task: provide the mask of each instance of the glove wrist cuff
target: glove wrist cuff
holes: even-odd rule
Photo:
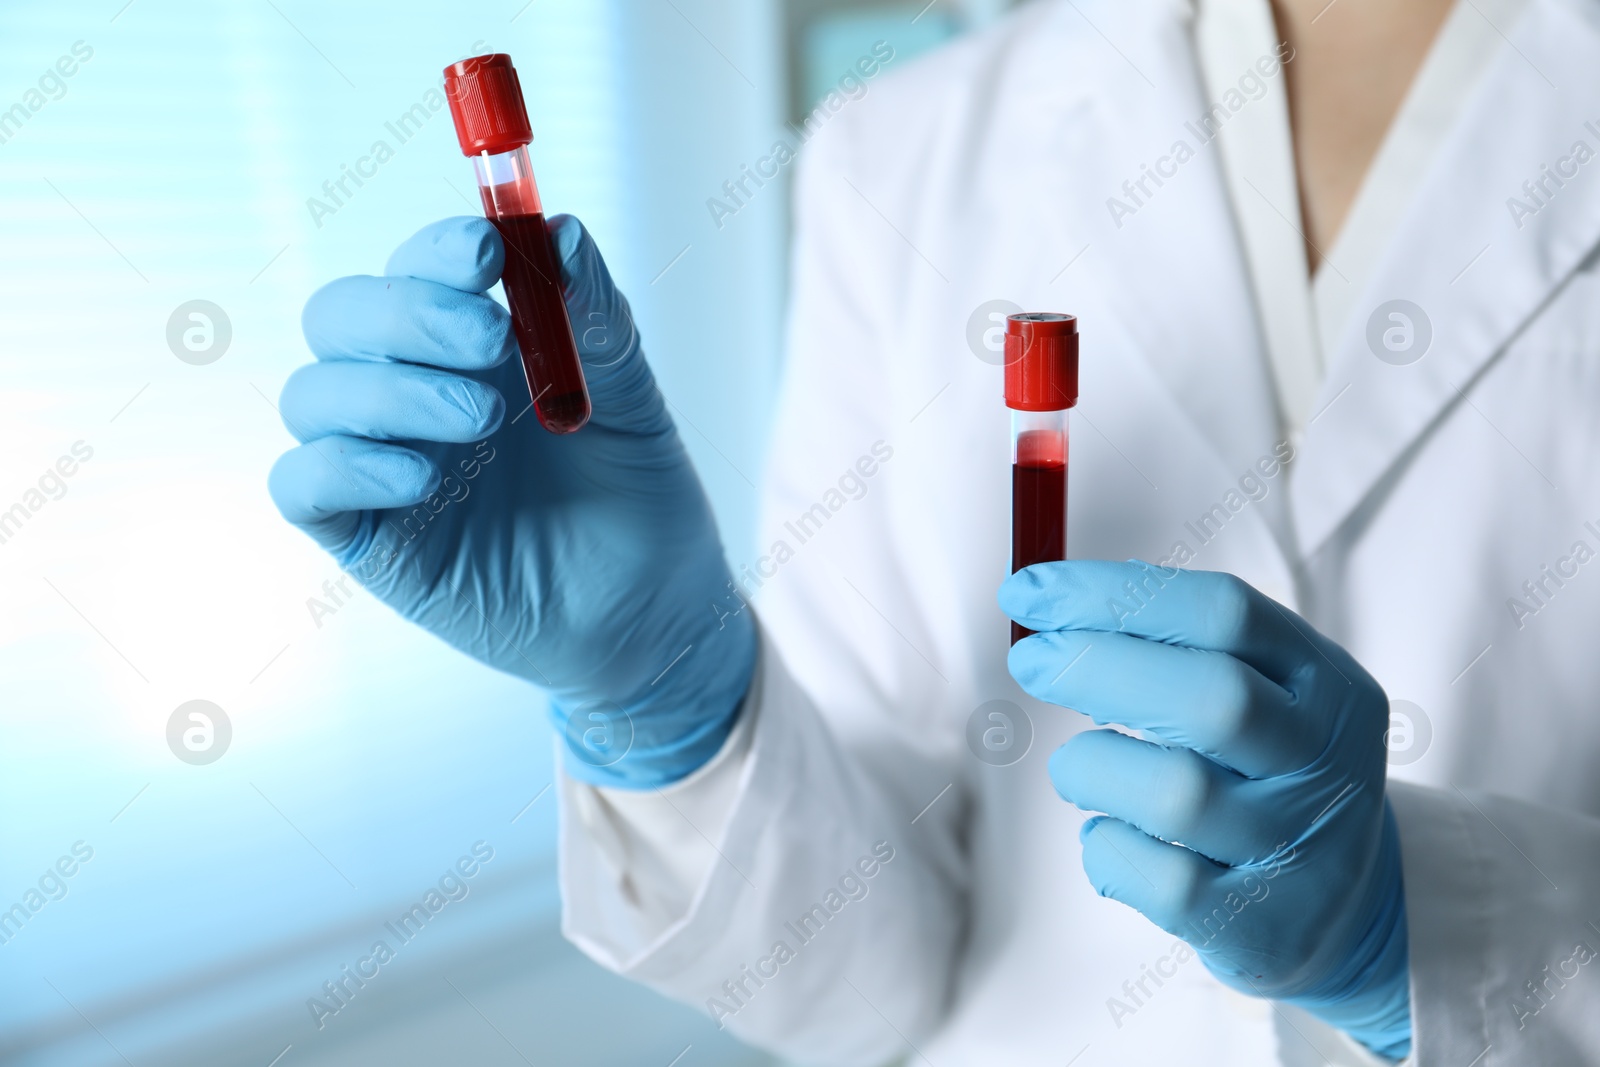
[[[569,711],[552,703],[554,723],[564,742],[564,767],[569,777],[595,786],[632,790],[660,788],[685,779],[714,758],[723,747],[738,720],[753,679],[757,654],[755,629],[747,615],[741,615],[720,633],[715,649],[709,646],[698,670],[683,664],[675,687],[652,687],[641,699],[623,707],[607,704],[603,711],[582,703]]]
[[[1380,1057],[1398,1061],[1410,1053],[1412,1032],[1409,981],[1408,933],[1397,826],[1392,810],[1385,799],[1382,842],[1375,881],[1376,902],[1372,920],[1351,953],[1346,964],[1328,978],[1316,992],[1285,1000],[1349,1034]]]

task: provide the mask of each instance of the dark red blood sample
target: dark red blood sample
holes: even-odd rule
[[[495,218],[491,212],[490,220],[501,234],[505,247],[505,262],[502,280],[536,416],[543,427],[552,433],[563,434],[579,430],[590,418],[591,406],[572,329],[566,311],[556,253],[543,214],[517,215]]]
[[[1067,465],[1064,440],[1061,435],[1045,431],[1028,431],[1019,437],[1013,472],[1012,572],[1034,564],[1064,560],[1066,555],[1067,485]],[[1012,621],[1011,636],[1013,644],[1034,632]]]

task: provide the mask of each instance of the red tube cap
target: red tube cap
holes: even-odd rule
[[[1079,341],[1075,316],[1056,313],[1022,313],[1008,316],[1004,341],[1005,375],[1005,403],[1008,408],[1027,411],[1061,410],[1075,406],[1078,400]]]
[[[533,138],[519,81],[510,57],[504,53],[467,58],[444,69],[444,87],[461,149],[469,157],[484,153],[499,154],[527,145]]]

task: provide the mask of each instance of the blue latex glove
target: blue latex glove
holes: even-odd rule
[[[1005,581],[998,600],[1010,618],[1039,633],[1011,648],[1009,670],[1026,691],[1039,698],[1142,733],[1149,741],[1110,730],[1084,731],[1052,755],[1049,771],[1059,795],[1083,809],[1108,814],[1088,819],[1081,830],[1084,869],[1098,893],[1138,909],[1158,926],[1193,945],[1213,974],[1239,991],[1298,1005],[1392,1059],[1410,1050],[1409,964],[1398,833],[1385,797],[1387,700],[1380,686],[1350,655],[1299,618],[1232,575],[1158,568],[1149,564],[1075,561],[1031,566]]]
[[[596,784],[645,789],[682,778],[714,756],[730,731],[754,669],[754,627],[732,587],[711,511],[643,355],[631,313],[589,236],[574,217],[552,218],[569,314],[575,328],[593,405],[592,421],[574,435],[552,436],[534,418],[507,311],[485,293],[500,277],[504,253],[500,236],[485,219],[462,217],[430,224],[394,251],[383,277],[342,277],[312,294],[303,314],[304,333],[318,362],[295,371],[281,394],[283,421],[302,444],[280,458],[269,477],[271,494],[284,516],[312,536],[373,594],[468,655],[549,690],[556,727],[566,736],[569,773]]]

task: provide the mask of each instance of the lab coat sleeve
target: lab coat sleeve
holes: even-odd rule
[[[1394,783],[1388,788],[1400,825],[1411,954],[1414,1057],[1417,1067],[1509,1067],[1528,1064],[1563,1067],[1600,1063],[1600,841],[1600,819],[1493,795]]]
[[[715,842],[722,836],[732,810],[747,759],[754,722],[759,718],[762,668],[759,657],[752,684],[731,734],[715,758],[686,779],[664,788],[637,791],[592,786],[558,771],[561,804],[585,849],[573,851],[590,873],[586,881],[605,885],[613,915],[604,932],[612,942],[611,956],[625,956],[662,934],[687,911],[697,889],[719,857]],[[561,739],[557,738],[557,767],[561,767]]]
[[[868,200],[882,197],[863,168],[851,164],[849,121],[841,116],[804,146],[800,159],[788,364],[766,486],[761,556],[733,566],[762,631],[759,671],[742,716],[749,726],[748,752],[669,798],[694,816],[711,850],[648,887],[642,838],[670,853],[669,835],[616,805],[600,819],[581,805],[603,799],[591,791],[563,789],[561,865],[565,935],[600,964],[694,1006],[748,1042],[807,1063],[874,1064],[902,1055],[937,1027],[952,992],[965,931],[967,863],[962,830],[968,811],[967,755],[944,658],[929,631],[916,580],[897,545],[895,447],[905,443],[886,412],[890,378],[881,313],[899,304],[892,290],[906,274],[902,244]],[[703,799],[736,771],[737,781],[725,803]]]

